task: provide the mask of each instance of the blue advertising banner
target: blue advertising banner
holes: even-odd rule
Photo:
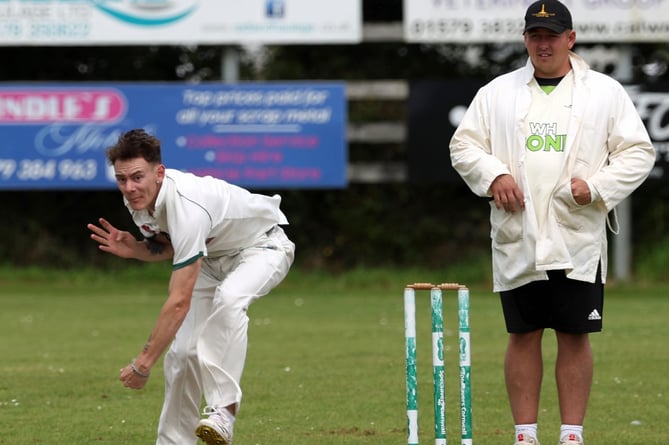
[[[262,83],[229,85],[225,84],[88,84],[84,86],[69,84],[6,84],[0,87],[0,189],[103,189],[116,187],[113,171],[105,159],[105,150],[115,143],[121,133],[133,128],[143,128],[161,139],[164,164],[168,167],[221,178],[238,185],[251,188],[338,188],[346,186],[347,145],[346,140],[347,113],[344,83]]]

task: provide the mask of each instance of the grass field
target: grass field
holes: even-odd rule
[[[409,281],[454,281],[458,278],[417,271],[405,272],[362,270],[335,277],[295,270],[282,285],[251,308],[249,352],[243,385],[245,396],[236,426],[235,445],[342,444],[406,444],[402,288]],[[112,275],[91,272],[67,273],[0,270],[0,445],[114,445],[155,443],[155,431],[162,400],[163,383],[159,366],[144,391],[127,391],[118,381],[118,372],[144,344],[165,294],[167,276],[153,268]],[[610,286],[605,305],[605,331],[592,337],[596,363],[594,387],[586,424],[587,445],[664,445],[668,444],[669,355],[665,340],[669,337],[669,285],[639,288]],[[471,288],[472,384],[475,445],[512,444],[512,425],[503,384],[502,363],[506,337],[497,297],[484,285]],[[421,443],[433,443],[429,318],[427,299],[418,299],[418,363]],[[447,292],[444,304],[449,444],[459,443],[456,294]],[[540,418],[540,441],[555,445],[559,423],[553,379],[554,336],[547,331],[545,339],[546,372]]]

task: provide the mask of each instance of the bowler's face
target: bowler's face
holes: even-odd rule
[[[141,157],[128,160],[117,160],[114,164],[115,175],[119,189],[127,200],[130,206],[134,210],[147,210],[152,212],[165,174],[165,167],[161,164],[150,164]]]
[[[557,78],[566,75],[570,70],[569,53],[575,42],[575,31],[569,30],[562,33],[556,33],[545,28],[536,28],[528,31],[524,34],[524,42],[529,56],[535,69],[535,76],[542,78]]]

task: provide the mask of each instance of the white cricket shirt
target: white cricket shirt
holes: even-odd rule
[[[153,215],[147,210],[135,211],[126,204],[135,223],[145,237],[149,238],[161,232],[169,236],[174,250],[173,267],[177,269],[191,263],[201,256],[220,256],[233,253],[249,245],[259,236],[278,224],[289,224],[280,207],[280,195],[268,196],[253,193],[225,181],[208,176],[202,177],[172,169],[166,169],[166,174],[158,194]]]

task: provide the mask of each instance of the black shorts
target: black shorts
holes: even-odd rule
[[[500,292],[500,296],[507,329],[508,333],[525,333],[540,329],[548,328],[567,333],[581,333],[598,332],[602,330],[603,303],[604,292],[601,280],[600,268],[598,268],[596,282],[592,283],[568,279],[564,270],[548,271],[548,280],[535,281],[509,291]]]

